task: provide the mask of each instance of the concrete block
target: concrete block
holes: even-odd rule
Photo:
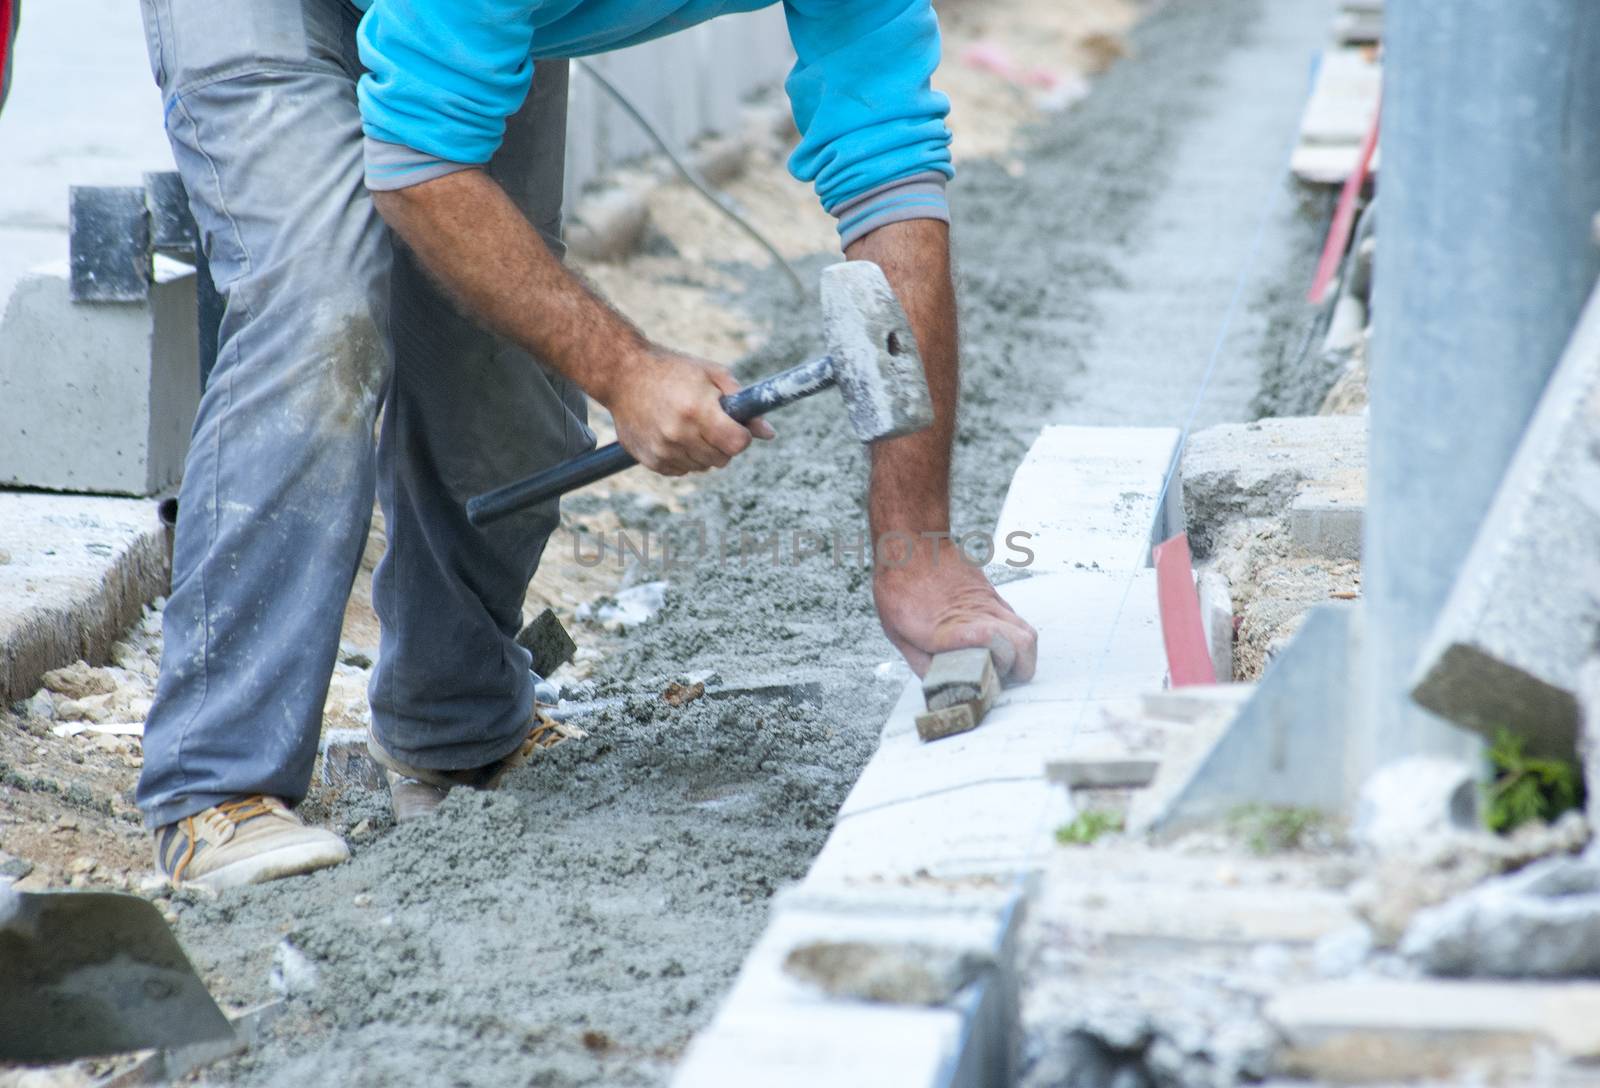
[[[1305,487],[1292,501],[1289,510],[1288,525],[1292,541],[1297,548],[1312,555],[1333,559],[1360,560],[1365,504],[1365,486],[1317,484]]]
[[[159,522],[155,503],[140,500],[0,491],[0,704],[31,696],[46,672],[83,660],[93,663],[106,662],[112,643],[141,616],[143,605],[167,591],[169,580],[168,530]]]
[[[1209,554],[1219,531],[1232,519],[1282,516],[1309,483],[1360,489],[1366,472],[1366,420],[1360,416],[1317,416],[1269,419],[1247,424],[1223,424],[1192,434],[1184,455],[1184,498],[1190,541],[1197,555]]]
[[[1183,530],[1181,487],[1176,477],[1163,497],[1161,484],[1174,464],[1179,433],[1175,428],[1049,426],[1043,429],[1014,475],[995,533],[997,556],[1002,561],[1015,555],[1010,549],[1013,538],[1035,553],[1028,569],[1035,572],[1090,570],[1125,571],[1148,566],[1150,545]]]
[[[1236,634],[1234,610],[1229,579],[1219,571],[1209,570],[1200,572],[1197,583],[1202,623],[1204,628],[1216,678],[1222,684],[1230,683],[1234,677],[1233,651]]]
[[[790,890],[775,900],[770,925],[748,957],[711,1025],[698,1035],[675,1074],[674,1086],[818,1085],[1000,1085],[1009,1083],[1017,1015],[1014,942],[1021,896],[1018,890],[879,887],[843,895]],[[849,944],[863,949],[891,950],[912,945],[979,966],[978,977],[943,1004],[932,1006],[835,997],[804,972],[785,969],[798,951]]]
[[[1512,875],[1487,882],[1453,900],[1418,913],[1413,919],[1400,945],[1401,955],[1430,974],[1463,977],[1534,978],[1600,978],[1600,858],[1559,857],[1536,863]]]
[[[1600,623],[1600,442],[1600,292],[1590,300],[1511,461],[1419,660],[1411,694],[1419,704],[1455,723],[1489,737],[1502,727],[1526,736],[1530,752],[1572,758],[1580,725],[1576,692],[1579,670],[1594,650]]]
[[[1536,1046],[1553,1046],[1568,1058],[1600,1057],[1600,986],[1589,984],[1535,984],[1378,980],[1328,982],[1290,989],[1272,998],[1265,1011],[1288,1044],[1279,1056],[1283,1073],[1339,1082],[1396,1080],[1406,1078],[1447,1077],[1465,1063],[1527,1060]]]
[[[1288,806],[1338,812],[1354,791],[1347,779],[1348,716],[1353,705],[1350,679],[1360,636],[1360,612],[1348,606],[1324,605],[1312,610],[1292,643],[1273,663],[1252,695],[1209,744],[1198,738],[1187,750],[1169,752],[1151,789],[1136,798],[1130,824],[1141,830],[1170,834],[1223,818],[1242,805]]]
[[[7,408],[0,420],[0,485],[145,496],[173,487],[180,478],[199,397],[199,371],[194,274],[187,266],[159,257],[147,301],[131,303],[72,303],[66,266],[39,268],[18,282],[0,322],[0,402]]]
[[[1301,121],[1301,141],[1307,145],[1338,146],[1359,144],[1365,137],[1378,107],[1382,78],[1382,69],[1378,59],[1366,50],[1357,48],[1340,48],[1323,51],[1317,75]]]

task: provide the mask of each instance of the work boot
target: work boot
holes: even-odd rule
[[[571,739],[580,739],[588,735],[582,729],[552,720],[536,709],[531,730],[518,748],[502,759],[482,767],[451,771],[422,768],[405,763],[385,750],[369,727],[368,748],[374,760],[385,769],[395,821],[399,824],[430,815],[439,807],[451,789],[457,786],[486,790],[497,788],[508,772],[526,763],[536,753]]]
[[[193,885],[218,890],[312,872],[348,860],[349,850],[342,838],[326,830],[307,826],[278,798],[255,794],[227,801],[157,829],[154,835],[155,864],[174,886]]]

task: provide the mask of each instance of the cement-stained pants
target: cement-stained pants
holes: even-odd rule
[[[225,306],[217,364],[201,402],[183,479],[160,683],[146,729],[139,798],[148,826],[159,826],[234,796],[263,792],[297,802],[308,786],[346,601],[364,548],[375,488],[385,513],[389,546],[375,576],[374,599],[382,628],[380,655],[370,686],[374,726],[385,749],[415,765],[448,770],[484,765],[514,750],[526,733],[533,699],[529,654],[514,643],[523,596],[557,516],[554,503],[480,531],[465,520],[465,499],[593,446],[579,391],[461,316],[392,240],[363,185],[355,10],[344,0],[140,0],[170,138]],[[558,253],[565,130],[566,65],[541,61],[533,90],[489,169]],[[382,406],[382,432],[374,450],[373,429]]]

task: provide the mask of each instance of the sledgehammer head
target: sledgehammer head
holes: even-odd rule
[[[861,441],[868,442],[921,431],[933,422],[933,412],[920,353],[904,312],[880,267],[866,260],[837,263],[823,270],[820,291],[826,344],[853,429]]]

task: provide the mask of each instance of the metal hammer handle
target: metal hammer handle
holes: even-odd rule
[[[601,480],[638,463],[619,443],[614,442],[526,478],[470,499],[465,506],[470,524],[481,527],[539,503]],[[720,398],[721,406],[733,420],[744,423],[834,385],[835,379],[832,357],[823,356],[784,371]]]

